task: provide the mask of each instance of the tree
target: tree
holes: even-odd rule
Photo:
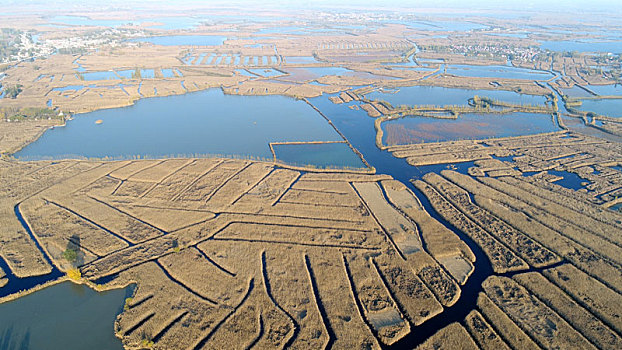
[[[77,261],[78,255],[78,251],[74,249],[70,248],[68,248],[62,253],[62,257],[66,259],[67,261],[71,263],[75,263]]]

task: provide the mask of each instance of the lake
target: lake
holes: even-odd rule
[[[0,346],[3,350],[16,349],[44,349],[48,350],[93,349],[124,349],[120,340],[114,336],[114,324],[116,317],[123,309],[125,298],[131,296],[133,288],[119,289],[99,293],[84,285],[80,285],[69,282],[63,282],[0,305]]]
[[[84,158],[94,157],[119,159],[222,155],[246,158],[273,159],[268,142],[311,141],[344,141],[337,133],[317,112],[304,102],[281,96],[248,96],[226,95],[218,88],[182,95],[142,99],[130,107],[104,110],[77,115],[63,127],[57,127],[44,133],[41,138],[15,154],[17,158],[25,160],[39,159]],[[102,120],[102,124],[95,124],[95,120]]]
[[[88,17],[82,16],[61,15],[52,17],[49,21],[53,23],[61,23],[65,25],[80,26],[120,27],[118,26],[130,25],[149,24],[148,27],[167,30],[188,29],[195,27],[201,24],[206,19],[185,16],[171,17],[162,17],[144,18],[136,20],[119,20],[93,19]]]

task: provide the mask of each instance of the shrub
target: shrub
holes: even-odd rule
[[[67,276],[72,280],[77,281],[81,280],[81,273],[79,269],[75,268],[74,268],[67,271]]]

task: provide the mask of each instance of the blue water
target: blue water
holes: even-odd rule
[[[249,69],[247,70],[257,75],[264,77],[272,77],[277,76],[285,74],[284,73],[275,69],[263,69],[260,68],[256,69]]]
[[[534,70],[516,67],[500,66],[485,66],[463,65],[452,65],[446,67],[446,73],[460,76],[475,77],[505,78],[512,79],[535,80],[547,80],[553,77],[552,74]]]
[[[582,100],[582,105],[576,108],[583,111],[592,112],[602,115],[613,117],[622,117],[622,99],[607,99],[593,100]]]
[[[125,79],[130,79],[135,78],[136,75],[136,71],[132,69],[133,70],[120,70],[115,72],[122,78]]]
[[[462,32],[471,31],[477,29],[483,29],[488,27],[481,24],[469,22],[453,21],[419,21],[415,20],[411,21],[402,21],[388,20],[388,22],[393,23],[403,24],[415,29],[418,29],[428,31],[453,31]]]
[[[336,168],[334,167],[362,169],[366,168],[360,157],[355,154],[346,143],[328,143],[326,144],[281,144],[273,145],[277,159],[287,164],[301,166],[311,165],[320,168]]]
[[[563,93],[565,95],[571,97],[589,97],[593,96],[592,94],[578,86],[577,87],[576,85],[571,88],[564,88],[560,89]]]
[[[389,145],[460,140],[465,139],[481,139],[503,137],[508,137],[558,131],[559,129],[548,114],[513,113],[509,114],[462,114],[456,119],[444,119],[424,117],[407,117],[384,122],[382,126],[384,133],[383,143]]]
[[[115,80],[120,78],[114,73],[116,72],[113,71],[101,71],[97,72],[89,72],[79,73],[79,76],[83,77],[86,81],[108,80]]]
[[[305,68],[287,68],[282,70],[290,74],[290,76],[283,79],[288,80],[299,80],[303,81],[314,80],[323,76],[333,75],[334,76],[343,75],[352,71],[346,68],[338,67],[309,67]]]
[[[2,349],[47,349],[51,350],[92,349],[124,349],[120,340],[114,336],[114,322],[118,314],[122,312],[125,298],[131,296],[133,288],[119,289],[99,293],[83,285],[77,285],[70,282],[64,282],[22,297],[16,300],[0,304],[0,345]]]
[[[52,17],[49,21],[53,23],[59,23],[67,25],[80,26],[94,26],[111,27],[115,27],[124,25],[129,24],[137,24],[140,22],[125,20],[100,20],[92,19],[88,17],[80,16],[68,16],[62,15]]]
[[[50,19],[50,22],[57,23],[61,23],[65,25],[88,26],[116,27],[131,24],[137,25],[143,23],[153,23],[153,25],[149,25],[149,27],[167,30],[186,29],[190,29],[197,26],[202,22],[202,18],[186,17],[163,17],[145,18],[138,20],[98,20],[87,17],[79,16],[55,16]]]
[[[602,96],[612,96],[617,95],[622,96],[622,84],[611,84],[609,85],[588,85],[587,88],[599,95]]]
[[[249,70],[243,69],[238,69],[234,71],[244,76],[252,77],[256,77],[256,75],[249,72]]]
[[[523,33],[485,33],[488,35],[498,36],[502,36],[518,38],[523,38],[523,39],[528,37],[529,33],[525,32]]]
[[[175,77],[175,76],[172,69],[168,69],[162,68],[164,69],[161,69],[162,76],[165,78],[170,78]]]
[[[154,69],[142,69],[140,70],[141,74],[141,77],[144,78],[154,78],[155,76],[155,74]]]
[[[201,53],[197,59],[194,63],[194,65],[200,65],[202,62],[204,58],[207,54],[208,53]]]
[[[567,52],[577,51],[578,52],[592,52],[615,53],[622,53],[622,41],[602,42],[590,42],[568,41],[543,41],[540,46],[543,49],[547,49],[552,51]]]
[[[69,86],[53,88],[52,91],[66,91],[71,90],[78,91],[85,88],[85,86],[83,85],[69,85]]]
[[[155,45],[172,46],[217,46],[222,45],[227,38],[226,36],[214,35],[174,35],[172,36],[156,36],[152,37],[131,39],[130,42],[147,42]]]
[[[254,34],[259,35],[282,34],[295,35],[321,35],[330,33],[334,34],[338,33],[342,33],[346,31],[359,30],[369,28],[361,25],[339,25],[341,26],[327,27],[291,26],[287,26],[271,27],[261,29]]]
[[[394,106],[405,105],[435,105],[439,106],[448,105],[466,105],[469,99],[476,95],[483,96],[502,101],[523,104],[543,104],[547,99],[543,96],[520,94],[511,91],[493,90],[471,90],[430,86],[414,86],[410,87],[402,87],[396,92],[385,92],[375,91],[364,96],[372,100],[383,100],[389,102]]]
[[[188,53],[182,60],[183,63],[187,65],[190,65],[195,58],[191,53]]]
[[[576,174],[565,171],[549,170],[548,173],[558,176],[563,177],[563,178],[559,180],[554,182],[554,183],[569,189],[578,190],[584,187],[582,183],[587,181]]]
[[[224,95],[220,88],[188,94],[139,100],[135,105],[126,108],[102,110],[77,116],[64,127],[49,130],[39,139],[14,155],[20,159],[36,159],[72,157],[119,158],[181,156],[231,155],[246,157],[272,158],[268,142],[303,141],[342,141],[340,137],[328,123],[304,102],[280,96],[240,96]],[[102,124],[94,124],[97,119],[103,120]]]

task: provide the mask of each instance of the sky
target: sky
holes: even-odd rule
[[[167,6],[187,4],[203,8],[214,6],[224,6],[259,7],[267,9],[273,8],[304,9],[356,8],[354,9],[371,8],[386,10],[399,9],[445,8],[455,11],[457,9],[507,11],[505,10],[530,12],[537,11],[582,12],[601,12],[611,14],[622,13],[622,0],[227,0],[103,0],[0,0],[0,5],[8,5],[14,7],[22,7],[30,5],[45,7],[58,8],[63,6],[71,8],[80,7],[84,8],[106,6],[127,8],[132,7],[153,6],[159,4],[163,4]]]

